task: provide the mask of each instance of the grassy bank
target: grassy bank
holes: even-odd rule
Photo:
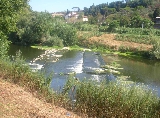
[[[158,59],[158,55],[157,50],[159,50],[158,46],[159,42],[158,37],[160,36],[154,36],[149,34],[147,35],[133,34],[135,32],[133,32],[121,33],[117,31],[116,34],[111,33],[111,34],[106,32],[101,35],[92,35],[94,31],[83,31],[85,32],[81,31],[78,33],[79,37],[79,45],[84,47],[92,49],[95,51],[100,51],[106,53],[113,53],[127,57],[132,58],[147,58],[149,59],[154,58]],[[128,34],[131,33],[133,33],[132,34]],[[90,36],[91,34],[91,38]]]
[[[92,29],[88,28],[90,29],[84,28],[86,29],[80,30],[78,28],[77,36],[78,34],[78,45],[92,49],[96,49],[104,51],[105,50],[116,51],[121,52],[117,54],[125,55],[126,52],[132,54],[133,57],[139,57],[151,59],[160,59],[160,48],[159,50],[160,45],[159,40],[160,36],[160,32],[158,29],[154,29],[150,28],[151,29],[145,28],[137,28],[121,27],[117,27],[114,31],[110,32],[106,30],[101,30],[101,26],[97,28],[92,27]],[[106,35],[104,34],[115,34],[114,38],[113,36],[102,37]],[[105,39],[113,39],[111,44],[108,40],[107,40]],[[121,45],[117,45],[117,42],[119,42],[119,43]],[[130,55],[127,54],[127,56],[130,56]],[[120,43],[120,42],[124,42],[122,43]],[[92,26],[87,26],[90,27]]]

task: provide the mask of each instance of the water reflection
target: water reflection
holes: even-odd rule
[[[130,76],[130,80],[139,83],[137,82],[143,83],[154,89],[157,89],[158,91],[159,97],[160,95],[160,63],[159,61],[151,60],[147,60],[143,59],[145,60],[128,59],[126,58],[113,55],[108,56],[107,54],[107,56],[103,56],[103,60],[104,59],[106,63],[110,63],[115,61],[119,63],[120,64],[122,68],[125,68],[122,70],[120,70],[121,74],[123,74],[125,76]]]
[[[37,57],[41,54],[44,53],[44,50],[36,49],[30,47],[24,46],[20,46],[11,44],[9,50],[8,51],[8,55],[12,55],[15,56],[17,51],[19,51],[19,49],[22,53],[23,58],[28,62],[28,61],[33,60],[33,58]]]

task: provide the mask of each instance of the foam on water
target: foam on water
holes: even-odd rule
[[[80,58],[73,63],[73,64],[68,66],[67,69],[68,69],[73,72],[78,73],[82,73],[83,71],[82,72],[83,68],[83,53],[81,53],[80,56]]]

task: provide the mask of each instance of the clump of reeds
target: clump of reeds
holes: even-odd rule
[[[142,117],[149,118],[158,117],[157,111],[159,99],[150,89],[145,86],[141,84],[138,85],[131,83],[123,81],[111,82],[108,83],[104,82],[99,83],[94,81],[88,80],[79,81],[75,80],[75,78],[70,77],[65,87],[64,92],[69,92],[71,96],[71,92],[72,92],[74,87],[75,98],[76,100],[73,106],[74,106],[74,110],[83,113],[87,114],[89,117],[106,118],[116,117],[131,118],[144,118]]]

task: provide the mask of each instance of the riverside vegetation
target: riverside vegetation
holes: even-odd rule
[[[16,56],[12,58],[7,57],[7,50],[8,46],[10,40],[12,43],[24,45],[42,45],[51,47],[54,46],[62,47],[65,46],[72,46],[77,45],[92,48],[97,48],[102,50],[106,50],[106,48],[110,50],[115,48],[107,45],[103,45],[99,43],[91,44],[88,43],[88,39],[94,36],[100,36],[106,33],[116,33],[116,40],[125,40],[138,43],[145,43],[153,45],[153,49],[148,51],[148,56],[158,59],[160,58],[159,30],[151,29],[139,28],[138,29],[136,25],[135,28],[124,27],[120,27],[117,21],[111,22],[110,21],[110,25],[103,24],[101,25],[94,23],[95,20],[91,16],[90,23],[92,24],[84,23],[80,23],[70,24],[65,22],[64,19],[58,17],[54,18],[47,12],[35,12],[30,9],[28,5],[27,1],[21,0],[15,0],[14,2],[6,3],[9,1],[2,0],[2,4],[0,5],[2,9],[3,19],[1,15],[0,30],[0,74],[2,79],[9,81],[24,87],[29,91],[34,94],[40,99],[45,99],[46,101],[55,105],[58,105],[81,114],[86,114],[85,117],[125,117],[130,118],[134,117],[139,118],[139,117],[156,118],[160,117],[160,100],[152,90],[142,84],[137,85],[136,83],[128,83],[124,81],[106,82],[108,81],[97,82],[85,79],[83,81],[79,81],[74,78],[74,74],[69,75],[68,81],[64,87],[63,92],[59,94],[57,94],[50,89],[50,83],[52,78],[52,74],[46,78],[42,72],[32,72],[18,52]],[[134,50],[124,47],[122,52],[132,51],[136,54]],[[112,9],[108,9],[108,11],[114,12],[116,11]],[[69,99],[74,95],[75,100]],[[104,8],[104,13],[108,13],[107,12]],[[135,50],[137,52],[142,51],[140,50]],[[122,48],[117,50],[122,51]],[[15,5],[17,7],[10,7]],[[148,24],[151,21],[147,21]],[[9,35],[9,41],[7,39]],[[133,4],[129,4],[130,6]],[[141,19],[142,21],[145,19]]]

